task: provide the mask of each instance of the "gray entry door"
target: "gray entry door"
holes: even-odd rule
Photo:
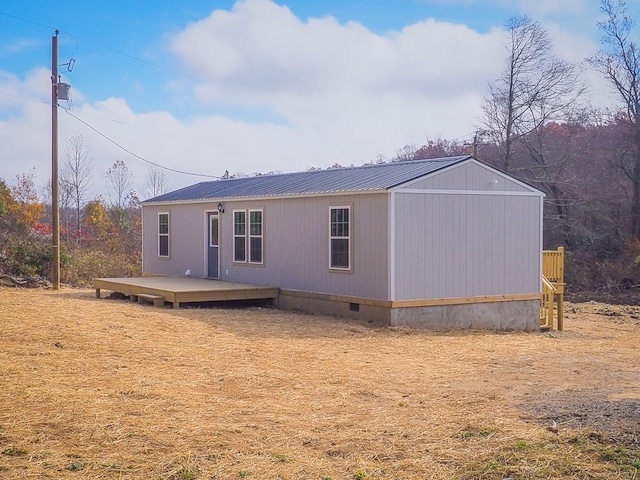
[[[207,276],[210,278],[219,279],[219,219],[218,212],[208,212],[208,258],[207,263],[208,267]]]

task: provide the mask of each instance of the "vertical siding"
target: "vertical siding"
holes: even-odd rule
[[[541,251],[540,236],[540,203],[543,197],[533,196],[493,195],[413,193],[398,193],[396,197],[395,256],[395,299],[402,300],[527,293],[539,292],[540,286],[539,268]]]
[[[143,237],[144,273],[172,276],[183,276],[187,269],[191,270],[192,276],[201,278],[205,276],[204,265],[205,239],[205,204],[178,204],[163,206],[143,206]],[[170,248],[170,258],[158,258],[158,231],[158,212],[169,212],[170,222],[169,228]],[[209,205],[210,209],[215,208]]]
[[[283,288],[340,295],[348,295],[379,299],[387,299],[387,195],[382,194],[269,200],[260,202],[233,202],[233,209],[264,208],[264,266],[233,264],[230,242],[225,242],[222,248],[221,276],[223,280],[274,285]],[[329,270],[329,206],[347,206],[351,206],[352,226],[352,272],[337,272]],[[221,234],[225,240],[232,228],[232,216],[225,213],[223,217],[223,229]],[[228,201],[226,209],[230,212],[231,205]]]
[[[469,162],[461,165],[456,165],[441,172],[437,172],[425,178],[412,182],[407,185],[403,186],[403,189],[432,189],[455,190],[477,190],[527,192],[532,190],[513,179],[499,172],[493,170],[486,166],[477,163]]]

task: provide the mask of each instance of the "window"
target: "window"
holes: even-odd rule
[[[219,220],[217,214],[212,214],[209,218],[209,247],[215,247],[219,246]]]
[[[261,264],[263,260],[263,214],[262,210],[249,210],[249,262]]]
[[[246,262],[246,211],[234,211],[234,262]]]
[[[350,207],[331,207],[330,212],[330,268],[347,270],[351,269],[350,258]]]
[[[263,210],[248,210],[248,219],[246,210],[236,210],[233,212],[234,218],[234,262],[247,262],[253,264],[263,264]]]
[[[169,257],[169,213],[158,213],[158,257]]]

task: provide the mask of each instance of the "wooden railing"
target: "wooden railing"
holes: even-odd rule
[[[555,296],[557,291],[553,284],[543,275],[542,278],[542,293],[540,319],[540,328],[544,330],[553,329],[554,325]]]
[[[557,329],[563,331],[563,301],[565,284],[564,279],[564,248],[560,247],[556,250],[547,250],[543,251],[542,292],[540,321],[541,325],[541,329],[553,329],[554,325],[554,312],[557,319]]]
[[[543,274],[550,282],[557,283],[564,283],[564,247],[560,247],[556,250],[543,250]]]

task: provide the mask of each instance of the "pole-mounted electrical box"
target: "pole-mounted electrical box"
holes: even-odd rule
[[[69,98],[70,84],[59,82],[57,85],[57,96],[59,100],[69,100]]]

